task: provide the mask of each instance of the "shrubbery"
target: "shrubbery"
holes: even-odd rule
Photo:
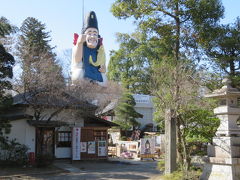
[[[192,166],[191,166],[190,170],[186,172],[179,170],[174,172],[170,174],[163,175],[161,178],[161,179],[166,180],[198,180],[201,174],[202,174],[202,170],[199,168]],[[164,160],[160,160],[158,163],[158,169],[164,173],[165,168],[165,164]]]
[[[0,141],[0,165],[9,166],[17,166],[26,165],[28,162],[28,157],[27,155],[28,147],[17,142],[16,139],[12,140],[2,139],[4,140]]]
[[[162,178],[164,180],[199,180],[200,174],[201,176],[201,171],[199,170],[190,170],[186,173],[185,173],[182,171],[176,171],[171,174],[164,175]]]
[[[127,137],[126,136],[122,136],[121,139],[123,141],[127,141]]]

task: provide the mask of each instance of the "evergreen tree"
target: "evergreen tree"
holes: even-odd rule
[[[63,85],[64,80],[63,79],[61,67],[57,64],[56,55],[53,51],[54,48],[50,46],[50,33],[46,31],[45,23],[44,25],[36,19],[32,17],[27,17],[29,18],[25,19],[20,29],[21,33],[19,37],[18,48],[18,53],[20,60],[21,58],[23,72],[22,75],[23,83],[25,87],[35,85],[34,83],[37,83],[37,81],[45,81],[45,83],[41,82],[41,83],[47,85],[51,77],[54,81],[49,85],[57,85],[55,86]],[[31,79],[28,78],[31,77]]]
[[[5,110],[9,108],[12,104],[12,97],[10,93],[8,91],[12,90],[11,78],[13,77],[13,73],[12,69],[15,62],[14,58],[11,54],[7,52],[3,45],[0,42],[0,115],[4,115]],[[1,16],[0,21],[0,38],[4,38],[11,33],[15,31],[13,26],[9,23],[7,19]],[[3,134],[3,132],[8,133],[10,132],[10,127],[9,121],[5,119],[0,117],[0,140],[1,142],[1,137]]]
[[[43,24],[36,19],[31,17],[26,18],[20,28],[20,34],[18,44],[17,46],[19,59],[21,60],[23,72],[22,73],[22,82],[18,84],[20,87],[20,93],[23,93],[23,97],[24,99],[34,111],[34,116],[36,120],[42,119],[43,113],[45,108],[51,104],[54,99],[62,97],[63,90],[65,87],[64,80],[61,67],[57,64],[56,55],[53,51],[54,48],[50,46],[50,34],[46,30],[45,24]],[[58,108],[51,116],[50,117],[60,112]],[[39,100],[43,100],[44,98],[44,102],[40,107]],[[29,100],[29,93],[32,96]]]
[[[125,91],[119,101],[118,105],[115,110],[115,118],[117,118],[113,121],[120,125],[120,127],[124,130],[128,130],[132,128],[134,129],[136,127],[140,125],[136,120],[136,118],[140,118],[143,116],[135,110],[134,107],[136,104],[136,103],[131,93]]]
[[[133,93],[140,94],[149,94],[150,92],[148,86],[149,81],[150,77],[150,65],[149,58],[146,58],[146,46],[140,33],[135,33],[131,35],[118,33],[117,36],[118,41],[120,44],[120,49],[116,51],[111,51],[111,58],[108,67],[108,79],[116,81],[121,83],[123,87],[127,89]]]
[[[27,106],[32,109],[34,118],[37,121],[43,120],[50,121],[66,107],[63,105],[67,98],[64,94],[65,85],[61,67],[57,63],[56,55],[53,51],[54,48],[50,46],[50,33],[46,31],[45,25],[33,17],[29,17],[24,20],[20,29],[20,33],[18,42],[17,47],[19,59],[21,60],[22,70],[21,82],[18,85],[18,89],[21,95],[19,95],[25,103],[29,105]],[[38,148],[39,151],[37,153],[41,155],[44,153],[44,143],[43,130],[39,130],[39,136],[37,136]],[[49,111],[49,113],[45,114],[46,110],[50,107],[54,107],[53,111]]]
[[[203,33],[204,38],[201,42],[207,54],[214,63],[216,63],[217,67],[221,69],[222,70],[224,75],[227,76],[232,80],[233,86],[240,88],[240,54],[240,18],[237,18],[234,24],[220,25],[221,26],[212,27],[210,33],[206,34],[206,33],[207,32]]]
[[[17,28],[9,23],[9,22],[5,17],[1,17],[0,20],[0,38],[4,38],[8,35],[12,33],[16,32],[16,30]]]
[[[203,56],[202,51],[199,47],[199,43],[205,32],[208,32],[212,27],[216,26],[223,15],[223,8],[220,0],[187,0],[183,1],[179,0],[116,0],[111,9],[114,16],[120,19],[125,19],[130,17],[134,18],[139,32],[143,38],[141,44],[137,47],[142,47],[144,56],[150,66],[151,86],[151,91],[156,98],[154,103],[159,116],[164,117],[164,110],[170,107],[173,111],[171,117],[176,119],[178,136],[178,151],[180,155],[180,162],[184,168],[188,169],[190,164],[189,159],[190,152],[186,151],[186,138],[182,138],[182,132],[187,129],[179,129],[188,121],[183,121],[182,117],[188,117],[186,114],[194,112],[204,104],[199,98],[200,78],[199,73],[197,73],[197,66],[193,64],[199,62]],[[122,57],[120,51],[124,48],[120,48],[118,57]],[[133,52],[127,55],[137,57]],[[127,45],[123,44],[127,49]]]
[[[205,31],[210,27],[216,24],[223,15],[223,8],[219,0],[188,0],[184,1],[178,0],[169,0],[165,1],[159,0],[116,0],[111,9],[113,15],[120,19],[125,19],[131,17],[133,17],[141,33],[145,35],[147,40],[156,41],[160,41],[159,46],[164,49],[163,53],[166,55],[170,53],[173,54],[176,61],[183,58],[188,57],[188,53],[196,49],[197,47],[196,40],[200,32]],[[193,54],[191,58],[194,58]]]
[[[187,1],[173,0],[164,1],[156,0],[116,0],[111,9],[113,15],[120,19],[125,19],[131,17],[133,17],[137,26],[137,31],[131,35],[123,34],[118,34],[118,40],[120,43],[120,49],[117,51],[113,51],[110,61],[108,77],[119,81],[133,92],[136,93],[141,93],[141,92],[149,94],[150,91],[149,86],[150,79],[154,65],[158,63],[163,59],[171,58],[177,66],[178,61],[188,59],[200,61],[199,60],[203,57],[199,48],[198,40],[200,39],[201,32],[206,32],[219,21],[223,14],[223,8],[219,0],[213,0],[209,1],[201,0],[185,0]]]

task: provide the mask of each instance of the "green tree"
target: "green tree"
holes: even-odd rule
[[[202,107],[198,103],[202,102],[199,96],[199,92],[201,81],[199,73],[196,73],[197,69],[194,63],[200,60],[202,56],[202,49],[200,49],[198,43],[204,33],[203,32],[208,30],[212,27],[216,26],[223,14],[223,8],[219,0],[188,0],[184,1],[178,0],[169,0],[165,1],[157,0],[116,0],[112,7],[112,12],[116,17],[124,19],[131,17],[135,19],[138,29],[146,40],[145,44],[149,45],[146,51],[149,52],[147,58],[151,64],[151,76],[152,80],[151,89],[153,94],[157,99],[155,104],[158,115],[163,115],[166,108],[169,108],[173,110],[172,118],[176,118],[178,135],[178,149],[183,167],[189,168],[189,162],[188,158],[189,152],[184,151],[186,148],[186,139],[180,136],[185,129],[180,128],[183,124],[182,117],[192,111],[196,111],[197,107]]]
[[[150,69],[150,63],[146,57],[145,53],[146,53],[145,47],[147,47],[144,43],[140,33],[135,33],[131,35],[118,33],[117,36],[118,41],[120,44],[120,49],[116,51],[111,51],[111,57],[110,62],[108,68],[108,79],[116,81],[121,83],[123,87],[127,89],[133,93],[144,94],[150,94],[149,90],[148,85],[150,74],[149,67]]]
[[[12,88],[11,80],[13,76],[13,72],[12,69],[15,62],[14,58],[11,54],[7,52],[2,43],[0,41],[0,115],[4,115],[5,110],[9,108],[12,104],[12,97],[10,93],[9,92]],[[2,17],[0,19],[0,38],[6,38],[6,36],[14,32],[15,32],[15,27],[10,24],[6,18]],[[2,117],[0,117],[0,142],[2,137],[3,133],[9,133],[11,127],[8,120]]]
[[[150,93],[149,84],[152,72],[153,64],[159,62],[166,57],[173,57],[176,63],[181,59],[201,60],[202,52],[199,48],[198,44],[199,36],[208,29],[216,24],[223,15],[223,8],[219,0],[213,0],[209,1],[203,0],[189,0],[185,1],[175,0],[162,1],[144,0],[116,0],[111,9],[113,15],[120,19],[125,19],[131,17],[133,17],[137,26],[137,31],[130,35],[119,33],[117,36],[120,43],[120,50],[112,52],[109,67],[109,71],[108,75],[109,79],[120,81],[123,85],[134,93]]]
[[[136,103],[131,93],[127,92],[124,92],[122,96],[119,100],[118,104],[114,112],[115,112],[115,118],[117,118],[113,121],[120,125],[120,127],[124,130],[130,130],[131,128],[135,129],[134,128],[140,125],[136,120],[136,118],[140,118],[143,116],[135,110],[134,107],[136,104]]]
[[[211,138],[213,137],[216,130],[219,125],[219,120],[214,117],[212,109],[215,107],[215,103],[206,99],[202,97],[200,91],[204,90],[205,87],[200,85],[203,83],[202,77],[202,73],[195,70],[194,64],[187,62],[182,61],[176,66],[171,63],[171,59],[161,61],[155,69],[152,78],[152,89],[155,96],[154,101],[154,106],[156,107],[155,118],[159,123],[162,128],[164,128],[165,109],[172,109],[175,114],[172,118],[176,118],[177,132],[177,145],[177,149],[179,153],[178,161],[182,166],[181,167],[186,173],[189,169],[191,160],[190,156],[194,145],[207,142],[211,142]],[[176,97],[176,91],[178,96]]]
[[[50,46],[50,33],[46,31],[45,25],[36,19],[32,17],[27,17],[23,22],[20,28],[20,33],[17,45],[18,55],[21,62],[22,68],[22,74],[20,80],[16,86],[16,90],[19,92],[19,96],[23,102],[27,104],[29,108],[31,108],[33,112],[33,116],[36,121],[46,120],[47,122],[57,115],[65,108],[66,104],[64,104],[68,100],[68,95],[64,94],[65,86],[64,80],[61,67],[57,64],[56,54],[53,52],[54,48]],[[44,141],[43,134],[43,130],[39,130],[39,136],[37,137],[38,145],[38,154],[45,154],[44,150],[43,141]],[[52,107],[52,111],[50,110],[47,114],[45,109],[49,109],[49,107]]]
[[[40,120],[43,112],[45,108],[45,106],[39,106],[39,101],[42,97],[46,99],[46,106],[52,101],[51,98],[57,97],[61,97],[62,89],[64,89],[64,80],[61,67],[57,63],[56,55],[53,51],[54,48],[50,46],[50,33],[46,31],[45,25],[33,17],[29,17],[25,19],[20,28],[20,33],[18,42],[17,46],[19,59],[21,60],[22,67],[23,71],[22,73],[21,80],[18,84],[18,88],[19,92],[23,93],[23,97],[26,102],[34,109],[34,115],[36,120]],[[32,96],[29,100],[29,93]],[[56,111],[59,112],[59,110]]]
[[[167,47],[168,51],[172,52],[174,56],[175,60],[177,60],[188,57],[188,53],[192,51],[197,48],[196,39],[198,37],[199,31],[204,31],[208,28],[216,24],[223,15],[223,8],[219,0],[188,0],[184,1],[178,0],[170,0],[166,1],[156,0],[116,0],[111,9],[113,15],[120,19],[124,19],[132,17],[136,20],[135,22],[143,33],[147,35],[147,39],[155,39],[155,41],[161,39],[162,44],[158,47]],[[184,57],[182,51],[185,51]]]
[[[25,87],[29,86],[34,85],[35,80],[31,80],[31,84],[29,84],[29,77],[35,77],[39,80],[45,80],[45,85],[47,85],[48,80],[52,75],[54,80],[51,85],[55,85],[57,86],[61,84],[63,85],[64,80],[63,79],[62,71],[61,67],[57,63],[56,55],[53,51],[54,47],[51,47],[49,43],[51,41],[49,32],[46,32],[46,28],[44,24],[32,17],[27,17],[29,18],[25,19],[20,28],[21,33],[19,37],[18,46],[18,54],[22,64],[23,73],[22,74],[23,83]]]
[[[4,17],[1,17],[0,20],[0,38],[6,38],[6,36],[12,33],[15,33],[17,29],[15,26],[11,25],[9,21]]]
[[[236,23],[212,27],[210,33],[208,34],[203,33],[204,38],[201,42],[207,54],[211,59],[217,66],[219,68],[222,70],[224,75],[229,77],[232,80],[233,86],[240,88],[240,82],[239,84],[240,76],[240,18],[237,18],[235,22]]]

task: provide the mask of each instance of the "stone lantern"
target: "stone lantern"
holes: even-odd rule
[[[223,81],[224,86],[220,89],[216,90],[211,94],[206,95],[205,97],[213,98],[218,99],[219,104],[217,108],[214,109],[214,113],[220,120],[220,125],[217,130],[216,135],[213,139],[212,145],[208,145],[208,157],[204,166],[203,175],[199,178],[202,180],[240,180],[240,129],[237,124],[237,121],[240,115],[240,92],[238,89],[231,87],[231,81],[225,78]]]

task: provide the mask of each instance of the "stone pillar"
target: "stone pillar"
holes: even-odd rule
[[[208,145],[208,157],[205,164],[202,176],[201,175],[200,180],[240,180],[240,128],[238,127],[236,122],[240,115],[240,91],[230,86],[230,81],[224,78],[223,82],[224,86],[218,90],[216,90],[211,94],[205,96],[215,98],[219,100],[219,106],[214,109],[214,113],[220,120],[220,125],[216,133],[216,137],[213,138],[213,144]]]
[[[167,174],[171,173],[177,169],[176,161],[177,157],[176,148],[176,123],[174,118],[172,118],[172,110],[168,109],[167,111],[166,109],[165,120],[165,174]]]

